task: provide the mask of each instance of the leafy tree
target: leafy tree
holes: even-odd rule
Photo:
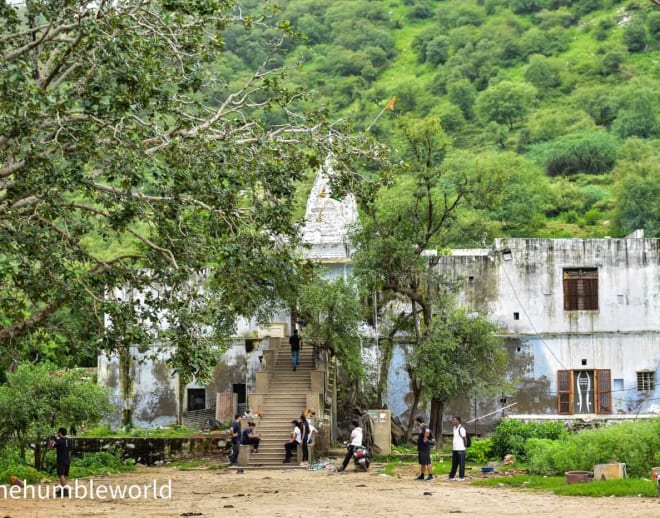
[[[529,57],[529,63],[524,72],[524,77],[527,82],[533,85],[542,93],[547,93],[548,90],[558,87],[561,83],[560,74],[561,65],[555,60],[539,55],[533,55]]]
[[[625,26],[623,34],[623,41],[629,52],[641,52],[646,48],[648,39],[648,33],[644,24],[640,21],[632,21]]]
[[[660,134],[660,120],[658,116],[656,107],[660,101],[660,94],[655,83],[646,83],[642,81],[633,81],[621,89],[618,99],[617,119],[612,123],[612,131],[622,138],[634,136],[648,138]]]
[[[535,101],[537,93],[536,88],[531,85],[524,83],[516,83],[509,81],[502,81],[482,92],[477,99],[475,109],[478,116],[487,121],[493,121],[502,124],[508,125],[509,129],[513,129],[515,123],[522,119],[529,111]]]
[[[411,355],[422,344],[431,339],[430,334],[434,327],[434,315],[444,302],[438,287],[440,281],[433,272],[433,260],[425,254],[428,249],[442,249],[448,245],[448,235],[456,228],[461,209],[484,209],[497,204],[504,188],[508,183],[509,169],[493,171],[484,175],[477,161],[468,168],[465,160],[444,160],[449,148],[449,142],[437,119],[429,118],[419,121],[409,117],[400,117],[401,144],[410,165],[392,178],[390,186],[378,192],[374,199],[363,206],[364,214],[361,227],[352,234],[351,239],[355,246],[355,274],[369,292],[378,291],[383,294],[378,306],[390,308],[387,329],[387,339],[383,340],[381,356],[385,362],[390,359],[397,332],[404,331]],[[411,411],[414,415],[424,387],[412,362],[412,356],[408,355],[405,368],[410,378],[414,398]],[[380,374],[381,381],[387,378],[388,364],[382,363]],[[436,410],[439,401],[432,400],[432,415],[438,415]],[[437,420],[431,423],[437,432],[440,424]]]
[[[482,153],[474,157],[474,163],[473,168],[479,170],[481,174],[493,177],[508,177],[508,186],[502,193],[500,197],[490,210],[485,211],[489,219],[500,222],[502,231],[508,235],[521,236],[533,235],[536,230],[537,221],[536,216],[544,213],[551,197],[549,183],[542,169],[532,163],[526,158],[512,152],[492,153]]]
[[[357,291],[350,280],[340,277],[333,280],[319,279],[307,283],[301,292],[299,302],[298,317],[305,322],[302,335],[306,344],[329,352],[331,356],[336,357],[342,367],[347,373],[350,380],[355,383],[363,377],[364,370],[362,360],[358,332],[359,326],[362,321],[362,311]]]
[[[284,86],[281,55],[296,35],[269,11],[245,13],[231,1],[203,2],[141,1],[122,0],[113,2],[35,2],[4,4],[0,17],[3,34],[0,45],[0,241],[5,244],[0,254],[0,342],[9,350],[23,337],[51,322],[65,307],[87,312],[99,328],[107,326],[102,345],[107,350],[125,352],[130,345],[167,347],[182,378],[205,378],[238,314],[266,317],[260,309],[293,298],[300,270],[294,247],[297,241],[296,186],[330,154],[334,155],[336,192],[361,182],[354,169],[370,153],[361,138],[351,136],[346,124],[330,124],[323,110],[304,109],[304,92]],[[263,62],[251,72],[229,68],[223,58],[223,36],[237,26],[246,32],[259,27],[259,42],[268,39]],[[264,120],[278,120],[277,126],[268,126]]]
[[[560,137],[551,142],[530,146],[530,156],[545,167],[547,174],[551,176],[568,175],[579,173],[597,174],[610,171],[615,163],[618,144],[615,138],[603,132],[584,132]]]
[[[548,4],[548,0],[509,0],[509,6],[514,13],[519,14],[530,14],[541,10],[545,8]]]
[[[14,440],[20,449],[21,458],[25,460],[26,449],[32,444],[35,448],[34,460],[36,469],[41,469],[45,453],[44,442],[47,436],[54,435],[59,427],[94,425],[110,411],[109,397],[96,383],[84,380],[80,371],[73,370],[59,371],[51,364],[46,362],[37,365],[27,364],[19,365],[16,371],[8,374],[6,383],[0,387],[0,425],[1,437],[0,446],[5,447]]]
[[[447,85],[447,93],[450,101],[461,109],[466,119],[471,119],[473,115],[472,110],[477,94],[476,90],[472,84],[467,80],[458,80]]]
[[[437,36],[426,44],[425,53],[425,60],[432,65],[444,64],[448,58],[450,45],[449,39],[445,36]]]
[[[620,162],[614,172],[616,180],[614,190],[615,206],[614,215],[615,223],[623,233],[628,233],[638,229],[644,229],[646,237],[660,237],[660,167],[657,155],[640,160]]]
[[[526,143],[536,143],[551,140],[561,136],[582,131],[595,129],[595,125],[592,119],[588,114],[581,110],[553,106],[553,107],[536,110],[527,119],[525,127],[527,131],[526,139]]]
[[[445,404],[454,398],[492,395],[505,381],[508,359],[501,340],[497,335],[498,327],[481,316],[471,318],[464,309],[457,309],[450,303],[444,303],[443,313],[434,318],[432,327],[415,350],[412,356],[411,362],[415,369],[417,379],[423,383],[424,390],[436,404],[431,408],[431,423],[441,423]]]

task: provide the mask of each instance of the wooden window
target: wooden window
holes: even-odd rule
[[[568,311],[581,310],[598,310],[598,268],[578,268],[576,269],[564,269],[563,274],[564,304],[564,310]]]
[[[558,373],[558,414],[570,414],[572,406],[571,402],[572,388],[572,380],[571,371],[567,370],[560,370]]]
[[[558,413],[567,415],[594,412],[600,414],[608,414],[612,412],[611,386],[611,371],[607,369],[599,369],[594,371],[576,370],[558,370],[557,386],[558,400]],[[593,380],[593,386],[595,390],[587,389],[590,382],[585,382],[584,390],[578,386],[581,380]],[[581,394],[576,395],[576,390],[582,390]],[[595,401],[590,402],[592,394]]]
[[[600,414],[607,414],[612,413],[611,388],[611,371],[608,369],[601,369],[596,371],[596,383],[597,391],[596,395],[597,413]]]
[[[655,373],[652,371],[637,371],[637,390],[641,392],[642,391],[655,391]]]

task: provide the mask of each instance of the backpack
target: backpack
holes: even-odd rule
[[[461,427],[465,432],[464,444],[465,444],[466,449],[470,447],[471,445],[471,438],[465,427]]]
[[[436,445],[436,441],[430,428],[427,427],[429,434],[427,439],[430,446],[434,446]]]

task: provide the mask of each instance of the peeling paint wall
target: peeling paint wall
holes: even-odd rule
[[[459,414],[465,421],[500,409],[507,404],[516,403],[506,414],[557,414],[557,370],[611,369],[613,414],[660,413],[660,239],[627,238],[623,239],[497,239],[491,249],[455,250],[451,255],[438,257],[437,269],[459,283],[460,289],[458,300],[460,305],[485,315],[501,326],[506,348],[511,361],[510,378],[520,380],[515,394],[502,394],[502,401],[455,401],[448,406],[446,415]],[[565,268],[598,268],[598,309],[591,311],[564,311],[563,272]],[[410,397],[407,375],[403,369],[403,354],[399,350],[394,356],[388,393],[393,416],[407,418],[407,401]],[[655,391],[637,392],[637,374],[641,370],[655,373]],[[478,433],[489,430],[502,416],[502,411],[473,425]]]
[[[176,423],[180,403],[185,412],[187,408],[187,388],[205,388],[205,408],[214,408],[216,404],[216,393],[221,392],[233,392],[233,384],[246,384],[248,392],[256,385],[255,374],[260,367],[259,358],[262,350],[267,347],[267,339],[256,342],[253,351],[246,355],[245,340],[238,340],[227,350],[222,359],[215,368],[211,379],[208,384],[190,383],[185,388],[183,401],[179,402],[177,392],[179,379],[165,363],[166,353],[160,353],[157,359],[153,360],[139,353],[136,348],[131,349],[132,362],[129,369],[130,395],[126,398],[122,389],[120,358],[116,355],[100,355],[98,362],[98,384],[109,389],[115,410],[107,420],[111,427],[118,428],[122,423],[122,411],[130,408],[134,427],[147,428],[170,425]]]
[[[115,354],[111,355],[101,354],[98,361],[98,384],[109,389],[115,410],[107,420],[114,429],[122,425],[122,414],[124,410],[130,409],[133,417],[133,424],[138,427],[152,427],[168,425],[176,422],[178,406],[176,393],[177,387],[177,379],[166,366],[164,353],[157,353],[157,360],[145,359],[140,363],[139,359],[147,357],[134,348],[130,348],[131,363],[129,367],[130,397],[124,398],[123,383],[119,356]]]

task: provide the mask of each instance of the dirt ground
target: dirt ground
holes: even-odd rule
[[[449,481],[438,478],[431,482],[414,481],[415,468],[411,466],[394,476],[386,476],[373,469],[369,473],[298,470],[254,470],[239,474],[234,470],[202,470],[182,471],[175,468],[140,468],[133,473],[94,479],[95,488],[101,485],[149,485],[150,491],[146,498],[62,499],[44,499],[34,498],[0,499],[0,518],[158,517],[200,516],[205,517],[241,516],[246,517],[421,517],[459,514],[484,517],[577,517],[581,518],[622,517],[630,518],[660,516],[660,498],[600,498],[566,497],[502,487],[484,488],[465,482]],[[166,497],[171,480],[171,498],[153,498],[154,480],[159,494]],[[78,481],[89,485],[89,479]]]

